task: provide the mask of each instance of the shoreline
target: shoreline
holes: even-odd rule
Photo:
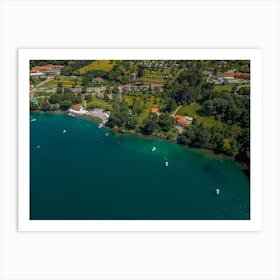
[[[247,176],[250,181],[250,169],[247,165],[246,163],[239,161],[234,158],[221,153],[220,154],[216,154],[213,150],[202,148],[194,148],[187,145],[182,145],[177,142],[177,139],[170,139],[156,135],[145,135],[141,133],[137,132],[127,131],[122,132],[119,128],[112,128],[105,125],[103,126],[117,134],[122,135],[127,135],[139,137],[149,139],[154,139],[163,140],[167,142],[174,143],[175,143],[185,149],[190,149],[198,152],[210,157],[213,157],[217,159],[224,160],[231,160],[236,162]],[[76,117],[78,117],[86,119],[99,123],[103,123],[103,119],[96,117],[98,116],[93,116],[89,114],[84,114],[80,115],[76,115]],[[48,114],[52,114],[63,115],[72,117],[68,115],[68,111],[54,111],[30,110],[30,113],[38,113],[43,112]]]

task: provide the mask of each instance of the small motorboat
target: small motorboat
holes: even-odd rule
[[[101,122],[99,125],[98,123],[98,128],[102,128],[104,126]]]
[[[169,164],[167,160],[165,163],[165,167],[168,167]]]
[[[218,187],[215,191],[218,196],[220,193],[220,189]]]
[[[153,147],[152,150],[153,153],[156,149],[156,147]]]
[[[41,148],[40,147],[40,145],[37,145],[37,149]]]
[[[63,132],[64,133],[68,132],[64,129]]]
[[[105,136],[109,136],[109,133],[106,133]]]
[[[32,122],[36,121],[35,117],[34,119],[31,119],[31,123]]]

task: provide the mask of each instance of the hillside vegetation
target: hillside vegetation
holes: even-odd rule
[[[93,70],[102,70],[108,72],[113,68],[114,64],[114,62],[109,60],[96,60],[90,64],[83,67],[79,69],[79,72],[82,74],[88,71]]]

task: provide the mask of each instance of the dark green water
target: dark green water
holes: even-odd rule
[[[113,220],[166,219],[189,220],[230,219],[250,219],[250,192],[248,179],[236,162],[229,160],[222,160],[176,144],[156,139],[147,139],[143,137],[116,134],[105,128],[98,129],[97,124],[90,120],[60,115],[40,113],[30,115],[38,120],[30,123],[30,175],[31,183],[30,194],[31,208],[30,215],[31,219],[54,220],[93,220],[108,219]],[[165,156],[169,162],[169,167],[164,166]],[[221,190],[220,195],[216,195],[215,191],[217,187]],[[151,152],[152,146],[156,146],[156,151]],[[105,132],[109,132],[109,137],[105,136]],[[67,133],[61,133],[66,128]]]

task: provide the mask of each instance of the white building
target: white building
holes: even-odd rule
[[[69,110],[71,113],[81,115],[86,114],[87,112],[82,106],[81,104],[74,104],[76,105],[72,105]]]

